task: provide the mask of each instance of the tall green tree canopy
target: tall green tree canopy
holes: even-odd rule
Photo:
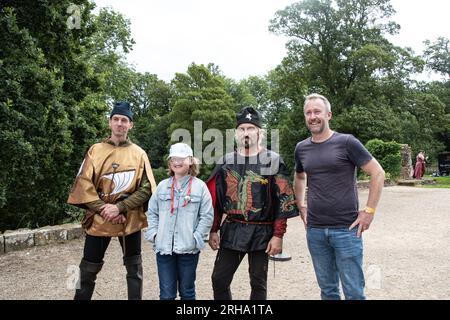
[[[195,153],[201,150],[204,155],[205,148],[216,143],[220,148],[212,148],[208,154],[211,158],[216,158],[220,156],[225,152],[226,140],[226,129],[234,128],[235,122],[235,115],[236,105],[231,95],[227,93],[224,79],[216,70],[213,65],[206,66],[193,63],[188,67],[187,73],[177,73],[172,82],[174,89],[175,102],[172,110],[170,114],[170,119],[169,136],[177,129],[185,129],[190,133],[191,141],[185,141],[191,143]],[[211,142],[203,134],[209,129],[218,129],[221,133],[223,138],[217,137],[211,137]],[[207,172],[212,166],[202,166],[201,172],[203,178],[207,177]],[[199,124],[195,127],[195,121]]]
[[[67,208],[64,204],[73,165],[72,154],[74,150],[72,131],[72,120],[76,113],[76,101],[80,102],[87,94],[89,88],[96,89],[97,83],[94,78],[89,78],[86,65],[76,57],[83,48],[80,42],[80,36],[85,36],[90,32],[86,30],[73,34],[68,30],[64,16],[70,3],[61,1],[57,4],[26,2],[20,4],[5,2],[0,15],[0,39],[4,45],[0,55],[0,117],[5,120],[0,123],[0,138],[3,148],[0,158],[1,164],[4,170],[0,177],[0,216],[0,229],[39,225],[43,223],[54,223],[65,217]],[[86,8],[91,5],[86,1]]]
[[[424,57],[427,63],[428,68],[432,70],[450,78],[450,39],[443,37],[439,37],[434,43],[429,40],[424,41],[426,48],[424,53]]]
[[[437,100],[417,94],[417,85],[411,76],[422,71],[425,63],[421,57],[415,55],[411,49],[395,46],[385,37],[397,33],[401,26],[389,20],[395,12],[389,0],[305,0],[291,5],[276,13],[269,28],[273,32],[290,37],[287,43],[288,54],[274,71],[282,79],[298,79],[291,82],[286,81],[284,90],[294,104],[290,106],[285,119],[281,121],[281,127],[288,128],[296,123],[303,126],[303,101],[306,94],[316,92],[324,95],[331,101],[333,116],[331,127],[339,131],[351,133],[361,139],[364,143],[373,138],[396,141],[412,145],[413,149],[426,146],[434,153],[443,148],[442,144],[436,141],[436,137],[442,129],[443,108]],[[297,134],[289,134],[282,137],[285,152],[291,155],[297,141],[292,140]],[[435,120],[433,126],[428,126],[432,113]],[[424,116],[423,109],[428,111],[429,116]],[[304,139],[308,134],[301,129]],[[294,87],[300,83],[305,85],[299,88]],[[415,134],[419,129],[422,134]]]
[[[133,104],[134,114],[134,127],[131,131],[131,137],[147,152],[153,167],[157,168],[166,166],[166,162],[163,156],[166,153],[169,140],[169,136],[167,130],[170,125],[169,114],[172,108],[174,94],[173,89],[170,85],[159,79],[156,75],[147,73],[135,73],[134,81],[131,90],[129,101]]]
[[[0,55],[0,118],[7,120],[0,123],[0,140],[4,150],[0,156],[0,164],[5,169],[0,177],[0,231],[8,228],[31,227],[59,223],[65,220],[72,209],[66,205],[67,194],[88,146],[106,135],[107,98],[113,95],[105,94],[106,65],[102,70],[100,56],[105,57],[116,49],[114,43],[122,44],[127,50],[130,36],[108,32],[105,24],[114,25],[113,20],[120,22],[120,15],[106,12],[97,17],[92,14],[93,4],[89,0],[61,1],[0,1],[0,39],[3,45]],[[112,69],[120,60],[111,60],[107,63]],[[130,32],[125,28],[116,28],[116,32],[123,30]],[[107,15],[115,19],[103,19]]]
[[[388,77],[403,79],[409,73],[421,70],[421,60],[416,58],[407,50],[399,48],[393,45],[385,38],[386,34],[397,34],[400,25],[388,20],[395,11],[387,0],[339,0],[335,1],[327,0],[304,0],[277,12],[269,28],[273,32],[291,37],[287,44],[288,54],[283,63],[307,83],[310,91],[319,92],[327,96],[334,107],[334,111],[338,113],[351,105],[365,102],[360,100],[357,94],[363,84],[366,88],[375,86],[378,79]]]
[[[197,65],[193,63],[188,67],[187,74],[177,73],[172,83],[174,89],[176,101],[170,114],[172,123],[169,129],[171,133],[176,129],[181,128],[189,130],[193,138],[194,135],[194,121],[201,121],[203,131],[212,128],[223,130],[234,128],[235,120],[235,106],[233,98],[226,92],[224,79],[221,76],[213,74],[205,65]]]

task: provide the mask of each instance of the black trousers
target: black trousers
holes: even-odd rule
[[[103,258],[111,240],[111,237],[100,237],[96,236],[86,235],[84,247],[83,259],[89,262],[98,263],[103,262]],[[141,231],[139,231],[124,237],[119,237],[119,241],[122,248],[123,256],[128,257],[136,256],[141,254]]]
[[[232,296],[230,286],[235,273],[245,255],[248,254],[249,271],[251,290],[250,300],[267,300],[267,284],[268,262],[268,256],[264,250],[248,252],[242,252],[224,248],[220,248],[218,252],[216,258],[212,275],[212,281],[214,296],[214,300],[231,300]]]

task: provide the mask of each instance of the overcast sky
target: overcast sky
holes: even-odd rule
[[[285,46],[286,38],[272,34],[268,30],[269,22],[274,16],[276,12],[297,1],[293,0],[150,0],[146,1],[132,0],[95,0],[97,7],[109,6],[121,13],[131,21],[132,36],[136,42],[133,50],[128,56],[129,62],[135,65],[137,71],[157,74],[159,78],[169,82],[174,76],[175,72],[186,72],[189,63],[206,64],[212,62],[219,66],[225,76],[238,80],[253,75],[263,75],[280,63],[286,52]],[[396,45],[412,47],[417,54],[423,51],[423,41],[427,39],[433,40],[440,36],[450,38],[449,16],[450,12],[450,0],[392,0],[391,2],[397,12],[392,19],[401,25],[400,35],[390,39]]]

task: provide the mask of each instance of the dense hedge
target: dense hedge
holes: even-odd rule
[[[399,177],[401,168],[401,144],[394,141],[389,142],[385,142],[379,139],[372,139],[367,142],[365,146],[369,151],[378,161],[386,172],[386,176],[388,179],[395,180]]]

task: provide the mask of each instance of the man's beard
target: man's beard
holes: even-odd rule
[[[259,146],[259,135],[251,136],[246,135],[244,136],[236,137],[236,144],[238,148],[242,148],[247,150],[252,149]]]
[[[315,128],[314,130],[317,130],[313,133],[315,134],[321,134],[323,133],[325,129],[325,125],[324,122],[321,122],[319,126],[319,128]],[[314,132],[311,129],[310,125],[308,123],[308,128],[311,133],[312,133]]]
[[[245,138],[244,141],[244,147],[245,149],[249,149],[250,147],[250,142],[248,138]]]
[[[249,149],[254,146],[255,146],[255,142],[248,137],[246,137],[245,139],[244,137],[243,145],[245,149]]]

